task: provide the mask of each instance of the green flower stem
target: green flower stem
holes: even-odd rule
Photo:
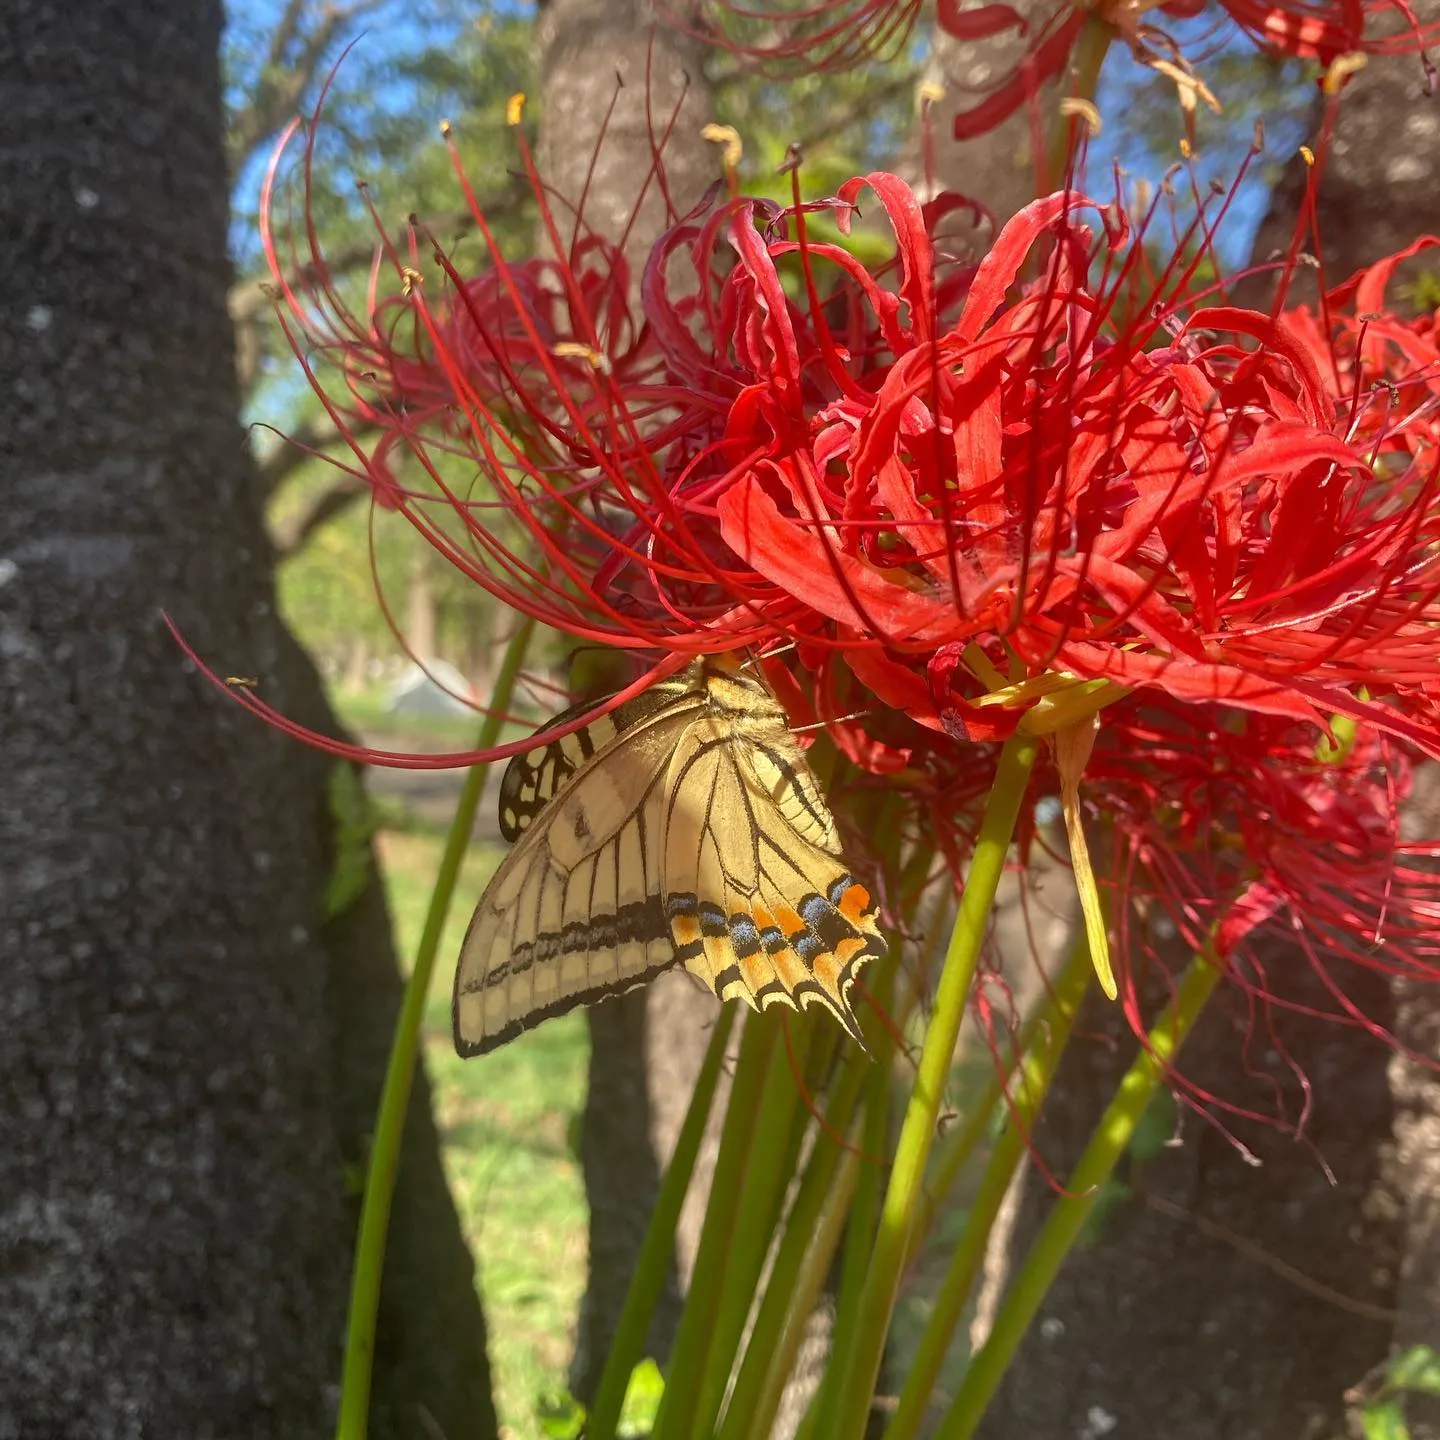
[[[931,1231],[936,1215],[952,1190],[963,1167],[985,1137],[996,1129],[1006,1083],[1037,1045],[1046,1043],[1045,1031],[1054,1021],[1054,1009],[1074,978],[1075,967],[1086,968],[1086,980],[1093,971],[1083,933],[1079,935],[1058,979],[1040,998],[1020,1028],[1014,1050],[994,1072],[967,1115],[938,1146],[912,1242],[911,1262]]]
[[[364,1440],[367,1429],[379,1299],[389,1219],[406,1115],[416,1067],[420,1032],[430,980],[460,870],[471,836],[488,766],[476,765],[467,774],[446,841],[413,968],[405,988],[382,1091],[370,1153],[355,1256],[337,1430],[338,1440]],[[503,660],[476,747],[483,750],[496,744],[535,625],[527,618],[512,637]]]
[[[795,1120],[809,1118],[801,1108],[797,1081],[784,1043],[774,1044],[759,1110],[750,1135],[750,1159],[722,1277],[720,1302],[707,1342],[705,1363],[689,1433],[697,1440],[708,1440],[714,1433],[748,1319],[754,1304],[771,1241],[777,1229],[787,1184],[794,1172],[802,1130]],[[773,1012],[760,1021],[774,1029],[789,1016]],[[808,1037],[813,1031],[813,1023],[791,1026]]]
[[[864,1163],[860,1154],[852,1150],[841,1155],[837,1173],[821,1196],[822,1206],[819,1216],[812,1223],[811,1242],[804,1252],[804,1263],[796,1274],[775,1349],[764,1375],[764,1385],[748,1411],[740,1407],[738,1387],[731,1406],[742,1422],[749,1420],[748,1428],[733,1432],[750,1440],[771,1440],[775,1421],[797,1354],[804,1339],[807,1322],[814,1311],[845,1225],[856,1182]]]
[[[669,1165],[665,1172],[619,1320],[616,1333],[587,1423],[587,1434],[594,1440],[608,1440],[615,1435],[632,1371],[642,1359],[650,1323],[672,1261],[675,1232],[706,1127],[737,1007],[728,1004],[720,1010]]]
[[[832,1137],[848,1135],[863,1088],[878,1077],[880,1094],[885,1095],[892,1048],[887,1033],[871,1016],[861,1014],[874,1060],[855,1047],[847,1047],[825,1108],[825,1127],[818,1133],[785,1223],[785,1231],[746,1345],[745,1353],[719,1434],[722,1440],[739,1440],[750,1435],[765,1440],[818,1289],[827,1273],[842,1229],[838,1221],[831,1232],[823,1221],[835,1193],[837,1169],[859,1156]],[[898,954],[894,949],[876,965],[871,988],[878,1010],[888,1010]],[[859,1170],[847,1180],[847,1200],[859,1175]],[[878,1146],[865,1154],[883,1153],[883,1125]],[[864,1167],[878,1174],[876,1165]]]
[[[831,1347],[832,1357],[850,1353],[857,1332],[866,1277],[880,1215],[885,1177],[884,1167],[870,1163],[859,1176],[846,1233],[836,1303],[836,1314]],[[866,1079],[864,1094],[864,1115],[858,1143],[865,1155],[878,1158],[888,1154],[894,1078],[890,1064],[872,1068]],[[817,1433],[830,1434],[840,1395],[842,1373],[831,1364],[813,1403],[817,1410]]]
[[[1016,732],[1003,747],[958,911],[891,1171],[872,1258],[860,1304],[860,1315],[854,1342],[848,1354],[837,1353],[832,1362],[841,1366],[841,1389],[835,1429],[825,1433],[828,1440],[861,1440],[866,1427],[873,1393],[923,1191],[925,1168],[934,1140],[939,1111],[969,993],[1020,808],[1039,747],[1038,739]]]
[[[1110,23],[1093,14],[1086,19],[1075,44],[1063,84],[1066,88],[1062,98],[1074,98],[1093,102],[1098,91],[1099,76],[1106,54],[1117,32]],[[1085,127],[1086,121],[1081,117],[1057,111],[1054,117],[1046,155],[1047,174],[1043,180],[1048,189],[1056,189],[1064,183],[1074,149],[1073,140],[1078,127]]]
[[[867,1037],[877,1061],[866,1073],[864,1095],[865,1111],[859,1143],[862,1153],[871,1159],[859,1175],[844,1238],[844,1247],[831,1340],[831,1356],[851,1353],[860,1313],[860,1303],[878,1224],[886,1168],[872,1161],[889,1155],[894,1076],[893,1067],[895,1044],[889,1029],[877,1024]],[[895,1033],[902,1035],[919,1000],[919,983],[909,967],[899,970],[900,945],[892,943],[875,982],[876,1008],[890,1017]],[[842,1378],[840,1368],[830,1364],[798,1430],[795,1440],[832,1432]],[[933,914],[922,944],[918,974],[922,977],[932,974],[938,966],[946,931]],[[909,929],[920,908],[918,885],[917,900],[904,920]]]
[[[1020,1062],[1010,1092],[1009,1123],[993,1147],[960,1240],[952,1256],[891,1421],[884,1440],[915,1440],[951,1341],[981,1265],[996,1217],[1017,1169],[1071,1033],[1075,1016],[1094,972],[1083,930],[1053,989],[1037,1017],[1030,1045]]]
[[[691,1435],[711,1337],[722,1298],[722,1290],[747,1170],[751,1161],[753,1133],[758,1120],[779,1032],[774,1017],[749,1015],[744,1028],[700,1240],[684,1310],[674,1344],[663,1396],[652,1433],[653,1440],[680,1440]]]
[[[1210,954],[1199,954],[1192,960],[1178,986],[1172,1002],[1150,1032],[1144,1047],[1125,1075],[1069,1181],[1065,1192],[1056,1200],[1043,1227],[1005,1295],[989,1338],[972,1360],[959,1392],[936,1434],[936,1440],[966,1440],[973,1435],[1020,1342],[1100,1196],[1102,1187],[1130,1142],[1136,1126],[1220,978],[1221,968]]]

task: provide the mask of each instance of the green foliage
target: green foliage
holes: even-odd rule
[[[1440,272],[1429,266],[1418,269],[1411,280],[1397,289],[1398,297],[1417,314],[1428,314],[1440,307]]]
[[[630,1373],[620,1417],[614,1432],[618,1440],[644,1440],[651,1435],[664,1393],[665,1381],[658,1365],[652,1358],[645,1358]],[[580,1440],[586,1433],[587,1414],[585,1408],[566,1390],[542,1397],[536,1410],[545,1440]]]
[[[364,890],[371,877],[370,841],[376,827],[375,818],[355,767],[347,761],[337,761],[331,768],[327,792],[327,799],[334,826],[335,853],[323,901],[323,911],[327,918],[334,918],[349,908]]]
[[[617,1434],[624,1440],[638,1440],[651,1434],[664,1392],[664,1378],[656,1362],[648,1357],[631,1372]]]
[[[586,1412],[583,1406],[565,1390],[558,1394],[543,1396],[537,1404],[537,1417],[546,1440],[579,1440],[585,1433]]]
[[[473,844],[462,869],[457,896],[440,945],[441,966],[428,1001],[422,1038],[445,1168],[468,1247],[476,1259],[476,1288],[483,1302],[497,1411],[512,1440],[546,1440],[538,1402],[563,1393],[585,1273],[587,1210],[579,1162],[569,1136],[583,1106],[589,1037],[583,1014],[565,1016],[480,1060],[462,1061],[454,1053],[449,1014],[454,964],[473,905],[502,853],[497,845]],[[411,818],[402,833],[387,828],[377,836],[378,854],[402,958],[415,954],[443,844],[442,836]]]
[[[1360,1410],[1360,1421],[1365,1440],[1409,1440],[1411,1432],[1405,1414],[1405,1398],[1408,1393],[1440,1397],[1440,1353],[1428,1346],[1417,1345],[1392,1356],[1378,1387],[1366,1395]]]

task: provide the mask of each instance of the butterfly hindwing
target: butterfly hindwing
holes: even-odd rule
[[[665,880],[667,912],[678,958],[724,1000],[738,997],[761,1009],[777,1001],[802,1009],[819,1002],[859,1039],[847,994],[863,963],[886,952],[867,890],[854,880],[839,850],[833,821],[801,752],[789,733],[783,711],[767,690],[740,688],[735,678],[712,679],[710,712],[690,726],[673,756],[667,781]]]
[[[575,734],[542,744],[511,761],[501,785],[501,831],[516,842],[479,902],[463,946],[455,986],[455,1041],[460,1054],[484,1053],[543,1019],[634,987],[679,961],[723,1000],[740,997],[753,1006],[822,1004],[858,1039],[848,994],[862,964],[886,952],[869,893],[850,875],[832,817],[773,692],[731,656],[697,661],[677,678],[660,683]]]

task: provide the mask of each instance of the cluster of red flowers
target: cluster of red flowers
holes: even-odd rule
[[[944,236],[963,208],[954,196],[923,205],[895,175],[871,173],[820,206],[718,196],[667,230],[634,286],[622,252],[592,236],[551,233],[555,259],[506,262],[476,209],[492,261],[467,276],[417,228],[382,248],[394,284],[355,315],[328,279],[321,254],[271,254],[294,340],[378,502],[405,515],[454,565],[504,603],[576,636],[662,657],[795,642],[795,668],[773,672],[796,721],[819,718],[854,765],[906,789],[916,825],[961,869],[968,831],[989,781],[976,746],[1016,730],[1051,731],[1100,710],[1102,732],[1083,789],[1114,837],[1113,881],[1161,900],[1194,945],[1234,951],[1268,926],[1300,927],[1314,953],[1436,977],[1436,886],[1398,839],[1396,804],[1415,756],[1440,754],[1440,343],[1434,320],[1406,323],[1382,309],[1392,259],[1329,293],[1320,312],[1263,313],[1231,305],[1219,283],[1200,284],[1208,227],[1199,223],[1159,275],[1123,209],[1067,192],[1037,200],[1007,223],[978,265],[951,261]],[[843,242],[864,206],[894,234],[893,260],[870,269]],[[1054,772],[1040,772],[1034,797],[1057,789]],[[1377,952],[1382,934],[1417,942]]]
[[[1159,63],[1178,78],[1187,66],[1177,44],[1147,16],[1156,11],[1172,20],[1193,19],[1205,9],[1204,0],[1113,0],[1097,5],[1061,0],[1056,4],[1019,8],[1003,3],[961,4],[959,0],[938,0],[935,18],[941,32],[970,44],[1012,35],[1025,42],[1018,60],[994,80],[982,99],[955,115],[954,137],[969,140],[999,125],[1065,73],[1086,24],[1098,24],[1129,41],[1138,58]],[[789,11],[753,8],[736,0],[720,0],[719,44],[766,63],[794,64],[806,71],[841,68],[892,54],[906,44],[922,10],[916,0],[825,0]],[[1233,24],[1267,54],[1317,61],[1327,69],[1340,57],[1373,54],[1417,54],[1428,75],[1434,75],[1426,51],[1440,41],[1440,22],[1420,20],[1408,0],[1220,0],[1221,9]]]

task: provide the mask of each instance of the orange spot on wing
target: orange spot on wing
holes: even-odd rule
[[[857,882],[852,882],[843,894],[837,908],[846,919],[858,929],[868,920],[867,912],[871,909],[871,898],[867,889]]]
[[[763,950],[739,961],[741,971],[752,994],[756,993],[775,977],[775,969],[770,958]]]
[[[788,995],[792,996],[797,985],[809,978],[809,972],[794,951],[787,947],[772,957],[777,976]]]
[[[838,996],[838,978],[841,967],[834,952],[827,951],[816,956],[813,967],[815,977],[827,994]]]
[[[789,907],[783,906],[777,908],[774,922],[786,936],[790,936],[806,930],[808,928],[805,922],[796,911]]]
[[[671,935],[676,946],[684,946],[701,939],[702,935],[698,917],[684,914],[673,915],[670,922]]]

